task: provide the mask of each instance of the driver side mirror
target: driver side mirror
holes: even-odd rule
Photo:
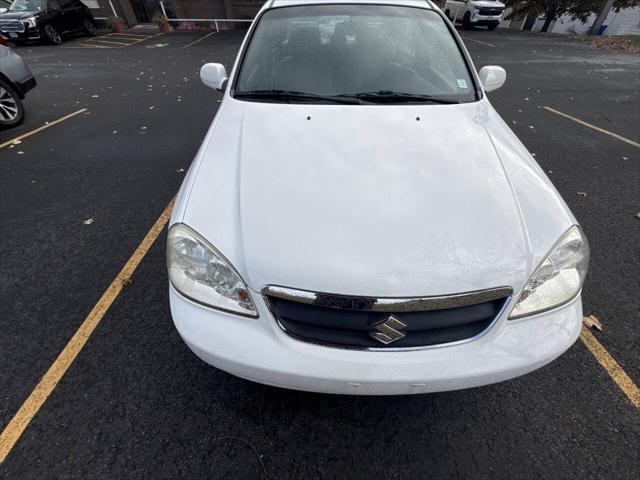
[[[200,77],[202,82],[208,87],[222,91],[224,91],[228,79],[225,67],[221,64],[215,63],[205,63],[200,70]]]
[[[485,92],[490,92],[496,90],[502,86],[503,86],[506,80],[506,71],[502,67],[496,66],[485,66],[480,70],[479,74],[479,78],[482,86]]]
[[[3,7],[1,8],[0,9],[0,14],[6,13],[8,10],[8,8]]]

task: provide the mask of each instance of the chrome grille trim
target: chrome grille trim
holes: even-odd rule
[[[500,8],[490,7],[479,8],[479,13],[480,15],[489,16],[497,16],[502,14],[503,12],[504,11]]]
[[[512,287],[500,287],[484,290],[451,295],[419,297],[379,297],[353,296],[319,293],[279,286],[268,285],[262,288],[262,294],[265,295],[306,304],[338,309],[346,309],[377,312],[415,312],[446,309],[474,305],[512,296],[513,292]]]
[[[25,26],[21,21],[17,20],[0,20],[0,30],[7,32],[18,32],[20,33],[25,31]]]

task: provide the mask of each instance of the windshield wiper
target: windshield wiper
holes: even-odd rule
[[[416,103],[454,104],[459,104],[461,101],[450,98],[437,97],[426,95],[380,90],[381,91],[366,92],[344,95],[340,96],[344,98],[354,98],[370,102],[389,103],[399,102]]]
[[[334,103],[349,104],[359,104],[364,103],[359,98],[351,97],[336,96],[322,95],[298,91],[280,90],[252,90],[254,91],[239,92],[235,93],[235,98],[242,99],[254,99],[275,100],[287,102],[292,101],[326,101]]]

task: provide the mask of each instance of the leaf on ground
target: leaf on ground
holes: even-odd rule
[[[591,329],[595,328],[600,331],[603,331],[603,327],[600,321],[594,315],[590,315],[586,317],[583,317],[583,321],[584,325]]]
[[[93,218],[89,218],[83,221],[84,226],[85,225],[89,225],[93,223],[94,222]]]

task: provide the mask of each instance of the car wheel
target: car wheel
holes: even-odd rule
[[[44,29],[46,37],[48,41],[56,45],[60,45],[62,42],[62,38],[59,32],[56,28],[51,25],[46,25]]]
[[[83,22],[83,29],[87,36],[95,37],[97,34],[97,30],[95,25],[90,19],[86,18],[85,18]]]
[[[13,87],[1,80],[0,81],[0,128],[9,128],[19,125],[23,122],[25,114],[24,107],[20,98]]]
[[[470,13],[468,12],[466,12],[464,16],[462,21],[463,27],[463,29],[468,30],[472,29],[472,26],[470,20]]]

